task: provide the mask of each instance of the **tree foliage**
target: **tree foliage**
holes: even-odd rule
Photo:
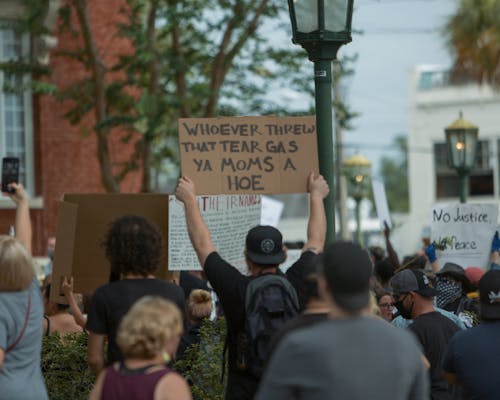
[[[379,173],[383,178],[385,185],[386,192],[389,209],[394,212],[407,212],[409,209],[408,186],[408,177],[407,173],[408,169],[407,138],[402,135],[395,137],[393,144],[398,151],[397,157],[390,157],[384,156],[381,158],[380,169]]]
[[[449,48],[454,58],[452,75],[455,80],[463,80],[472,79],[480,83],[488,83],[498,88],[500,87],[500,0],[460,0],[457,10],[448,20],[443,31]]]
[[[103,185],[108,192],[119,192],[122,179],[132,170],[143,167],[142,191],[149,191],[152,180],[151,169],[161,170],[162,163],[167,159],[177,162],[177,121],[179,117],[210,117],[228,115],[272,114],[285,115],[290,113],[286,101],[269,94],[279,88],[303,91],[311,101],[312,79],[303,79],[306,74],[313,76],[300,49],[277,45],[273,33],[289,30],[282,21],[288,21],[286,3],[278,0],[123,0],[116,21],[110,21],[109,29],[117,33],[112,37],[129,41],[133,50],[117,54],[113,58],[105,57],[109,44],[98,40],[89,9],[97,5],[97,0],[67,0],[62,3],[57,35],[67,34],[74,38],[66,48],[59,47],[55,55],[78,63],[85,74],[69,81],[66,87],[39,86],[43,90],[72,105],[64,117],[76,125],[82,125],[89,115],[93,116],[93,126],[82,126],[82,132],[93,132],[97,138],[97,151]],[[23,20],[17,22],[17,30],[35,35],[47,33],[43,26],[43,14],[47,1],[23,0],[27,11]],[[126,162],[118,163],[112,156],[110,134],[119,131],[123,141],[134,143],[134,153]],[[16,70],[34,71],[38,67],[33,60],[13,60]],[[310,101],[305,101],[302,108],[301,115],[310,112]]]

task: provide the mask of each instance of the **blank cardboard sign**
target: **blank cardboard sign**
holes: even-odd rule
[[[59,205],[56,237],[57,241],[54,259],[52,282],[55,289],[51,291],[51,300],[61,303],[65,303],[65,299],[60,290],[60,284],[64,276],[74,276],[75,293],[92,292],[99,286],[109,281],[110,267],[101,244],[104,239],[110,223],[117,218],[126,215],[137,215],[145,217],[157,227],[163,236],[162,260],[156,276],[165,279],[169,278],[169,273],[167,268],[168,228],[168,210],[169,200],[167,194],[65,194]]]
[[[259,194],[282,193],[307,193],[307,178],[310,171],[318,172],[318,163],[316,125],[314,117],[225,117],[223,118],[199,118],[179,119],[178,123],[181,166],[182,174],[189,177],[195,182],[197,194]]]

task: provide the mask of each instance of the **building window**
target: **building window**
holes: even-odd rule
[[[489,143],[484,140],[478,142],[478,147],[475,165],[468,177],[468,196],[490,196],[494,194],[494,185],[493,170],[490,164]],[[448,167],[448,156],[446,143],[434,143],[434,155],[436,179],[436,197],[440,198],[459,197],[459,178],[455,170]]]
[[[0,70],[0,157],[18,157],[20,161],[20,180],[31,194],[34,194],[33,151],[33,141],[31,95],[28,90],[21,93],[14,93],[2,89],[6,86],[19,88],[26,87],[30,77],[26,75],[16,74],[8,74]],[[5,21],[0,21],[0,61],[5,62],[22,59],[29,56],[29,37],[18,33]]]

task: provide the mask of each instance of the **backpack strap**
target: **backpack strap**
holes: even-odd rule
[[[28,300],[27,309],[23,326],[21,331],[19,335],[15,341],[5,350],[5,354],[11,351],[15,348],[22,338],[25,332],[27,325],[29,317],[31,305],[31,292],[29,288],[28,295]]]

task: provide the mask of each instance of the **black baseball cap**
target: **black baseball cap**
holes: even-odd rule
[[[337,304],[342,308],[349,311],[356,311],[360,310],[368,305],[370,296],[369,292],[370,286],[370,278],[372,274],[373,265],[369,253],[358,244],[352,242],[340,241],[332,244],[328,247],[320,257],[318,264],[318,270],[324,277],[329,287],[330,293]]]
[[[479,286],[480,306],[480,315],[482,319],[491,320],[496,320],[500,319],[500,270],[491,270],[486,273],[483,276],[479,281],[478,288]]]
[[[421,270],[410,269],[406,269],[395,274],[390,283],[394,294],[398,295],[407,293],[411,291],[415,292],[425,297],[433,297],[437,295],[437,290],[432,285],[429,279]]]
[[[246,249],[249,259],[256,264],[267,265],[272,265],[281,264],[286,258],[286,254],[283,248],[283,241],[282,236],[279,230],[271,226],[259,225],[252,228],[248,233],[246,239]]]

